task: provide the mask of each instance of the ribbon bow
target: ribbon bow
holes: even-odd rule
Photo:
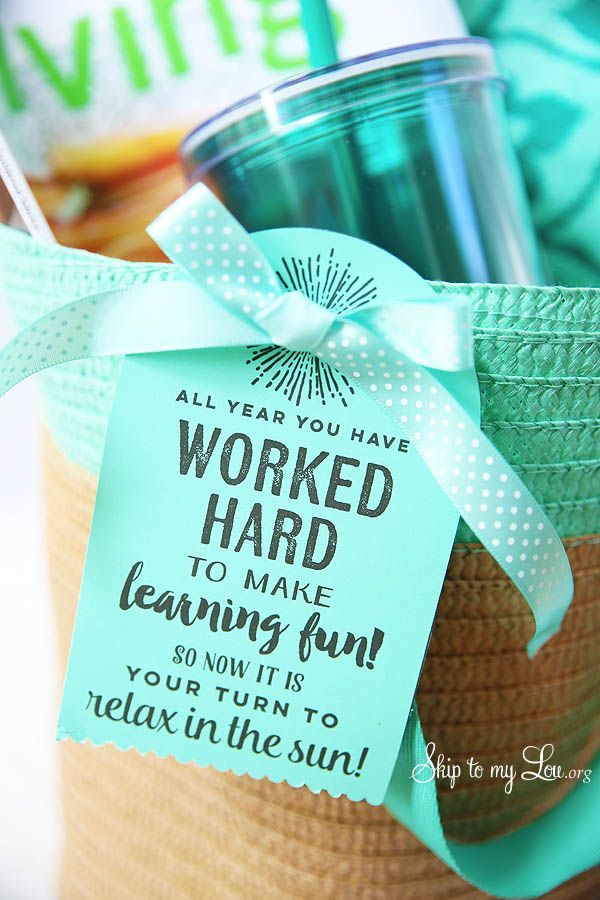
[[[362,344],[366,337],[364,329],[380,334],[389,344],[421,365],[448,371],[459,371],[472,367],[473,357],[469,301],[462,295],[428,299],[370,302],[366,308],[354,307],[350,297],[348,310],[340,315],[333,296],[325,306],[314,296],[304,273],[305,291],[283,289],[270,262],[242,226],[203,184],[197,184],[176,201],[153,222],[147,231],[171,260],[214,299],[268,333],[272,342],[293,351],[324,352],[329,341],[336,338],[346,340],[348,335],[341,336],[340,330],[348,321],[364,330],[353,336]],[[343,360],[332,356],[334,368],[344,368]]]
[[[315,355],[324,375],[334,368],[353,386],[366,391],[408,438],[459,513],[520,590],[533,611],[537,630],[529,645],[530,656],[558,630],[574,593],[572,575],[562,542],[533,496],[444,384],[441,373],[461,373],[473,368],[473,346],[468,299],[461,295],[394,301],[390,297],[366,304],[365,293],[345,286],[346,310],[340,313],[333,295],[325,305],[305,272],[297,280],[305,290],[285,289],[261,248],[205,186],[197,184],[163,213],[147,230],[185,277],[174,297],[172,280],[81,298],[36,321],[22,332],[0,353],[0,396],[29,374],[59,363],[94,356],[272,343],[291,351]]]

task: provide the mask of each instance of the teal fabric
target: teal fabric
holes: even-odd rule
[[[472,34],[487,37],[493,43],[502,73],[508,83],[507,102],[512,134],[524,173],[538,235],[546,253],[551,283],[600,286],[600,150],[598,114],[600,91],[600,3],[596,0],[458,0]]]

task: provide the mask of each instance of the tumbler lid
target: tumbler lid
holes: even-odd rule
[[[408,92],[420,91],[444,84],[499,78],[491,45],[486,39],[465,37],[448,40],[440,40],[397,47],[351,59],[320,69],[312,70],[271,86],[242,100],[204,121],[185,137],[180,147],[180,154],[187,171],[193,171],[202,155],[202,169],[214,163],[205,158],[206,145],[226,134],[230,135],[228,155],[237,151],[238,138],[229,129],[246,128],[245,122],[255,136],[244,133],[244,142],[256,140],[263,131],[280,132],[292,124],[283,113],[287,104],[293,106],[292,116],[298,124],[298,104],[307,103],[302,115],[319,115],[320,97],[327,92],[341,92],[346,84],[356,85],[358,78],[371,77],[383,72],[405,72],[413,64],[433,67],[425,80],[421,79],[398,82],[397,89]],[[453,72],[449,82],[447,66],[452,66]]]

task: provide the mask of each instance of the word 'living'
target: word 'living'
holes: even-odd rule
[[[389,506],[393,488],[393,479],[390,470],[382,465],[324,451],[312,456],[306,447],[301,446],[292,454],[286,443],[266,438],[257,448],[247,434],[238,431],[224,438],[220,428],[216,427],[206,434],[203,424],[198,424],[190,440],[190,422],[180,419],[180,474],[186,476],[191,472],[200,480],[207,473],[219,476],[225,485],[232,488],[247,482],[256,493],[261,492],[342,512],[350,512],[371,519],[381,516]],[[267,517],[260,502],[254,503],[249,511],[240,510],[238,497],[223,498],[215,491],[209,497],[201,535],[202,545],[218,537],[220,548],[239,552],[248,545],[255,556],[276,560],[282,558],[288,565],[301,561],[303,568],[324,570],[334,558],[338,540],[337,529],[330,519],[313,515],[308,523],[294,510],[280,507],[268,522],[269,536],[265,534]]]

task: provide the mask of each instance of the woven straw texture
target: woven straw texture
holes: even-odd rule
[[[62,900],[194,900],[346,898],[353,900],[450,900],[485,896],[452,873],[383,809],[253,780],[108,747],[98,748],[66,742],[60,745],[66,837],[61,877]],[[600,659],[596,651],[599,629],[600,538],[589,537],[566,541],[576,583],[576,599],[560,634],[530,663],[523,648],[532,631],[532,618],[512,585],[480,546],[455,546],[417,698],[427,739],[437,740],[440,750],[458,760],[472,754],[483,760],[517,761],[525,744],[551,742],[567,768],[588,764],[600,742]],[[47,441],[46,464],[49,549],[61,661],[66,662],[96,485],[94,477],[67,460],[51,441]],[[479,783],[474,791],[465,780],[452,790],[440,784],[442,813],[448,835],[463,840],[479,839],[525,822],[554,803],[564,788],[537,782],[516,784],[512,795],[505,795],[502,782]],[[591,900],[600,895],[600,871],[594,869],[551,894],[562,900]]]

